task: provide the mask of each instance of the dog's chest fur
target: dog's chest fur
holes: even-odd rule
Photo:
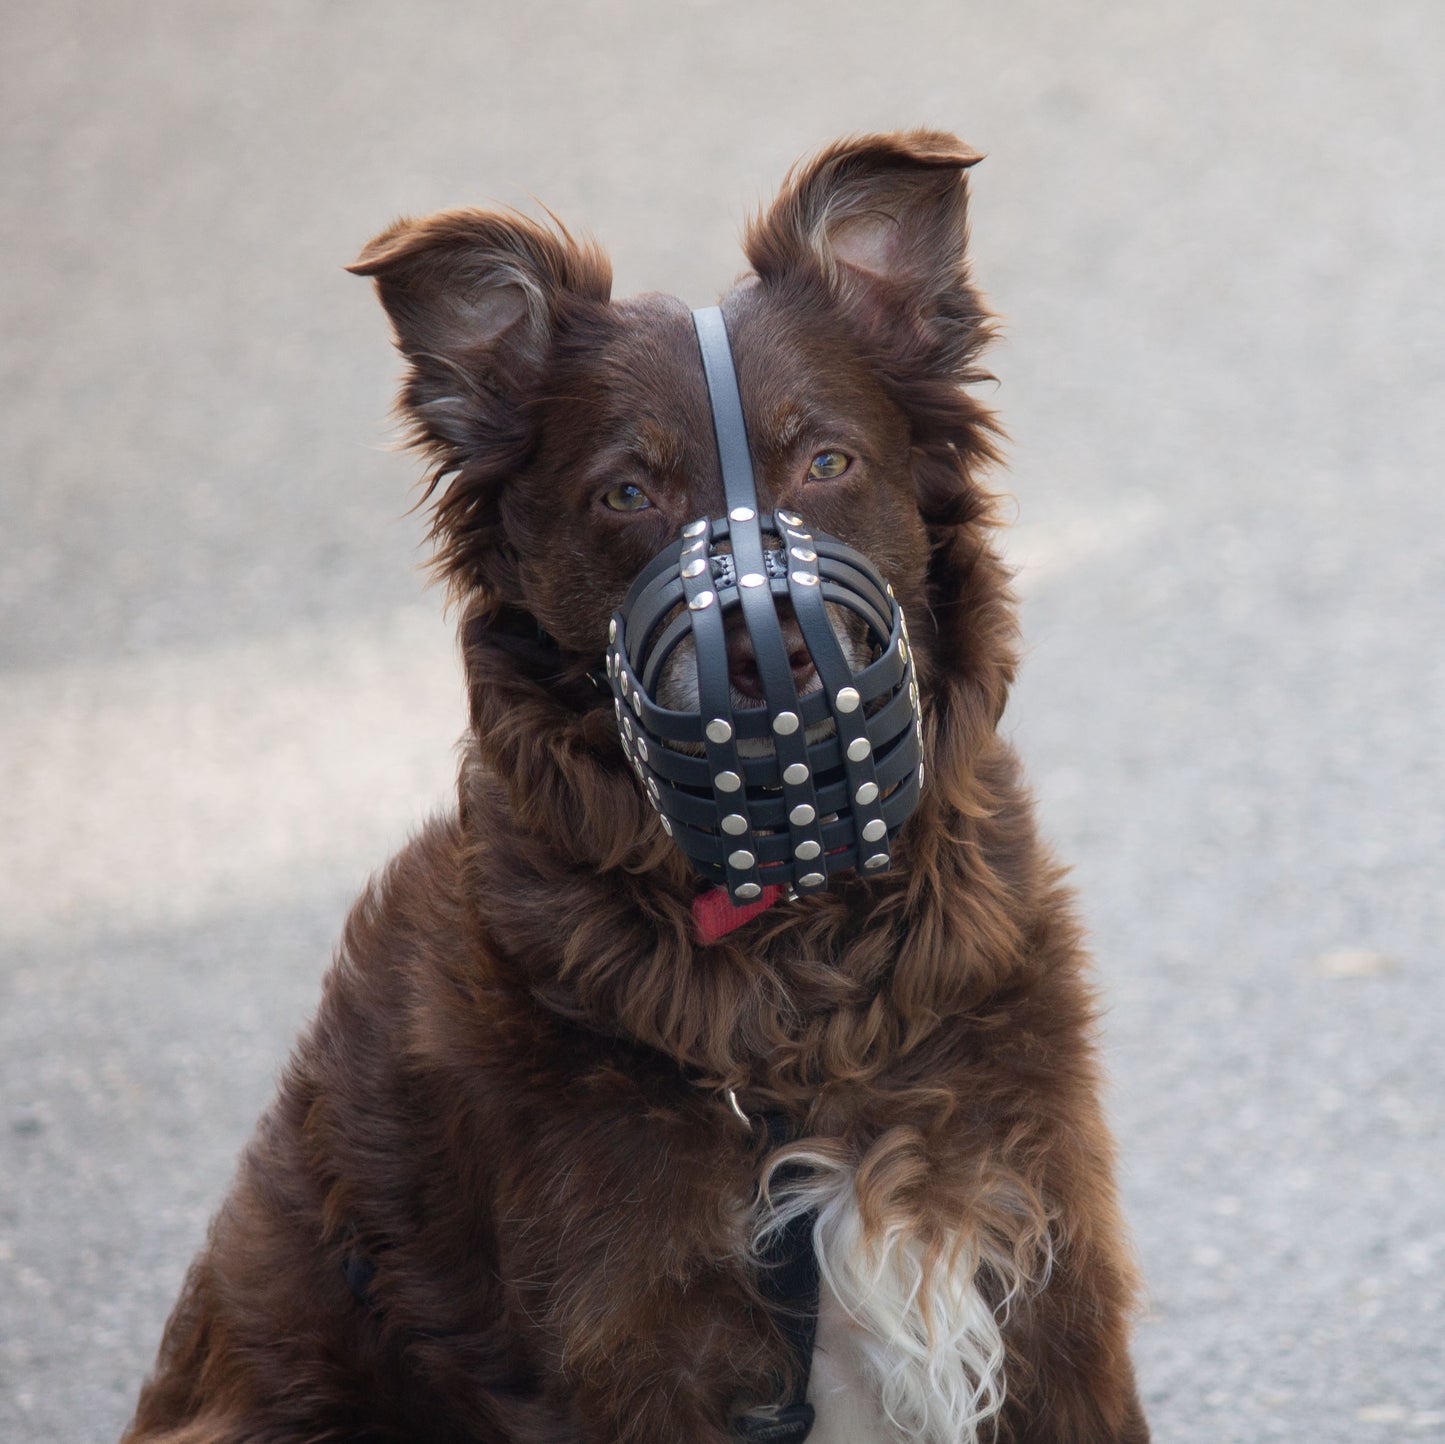
[[[919,1220],[908,1217],[899,1200],[865,1225],[853,1168],[805,1147],[790,1156],[811,1169],[805,1180],[765,1193],[759,1228],[806,1211],[815,1214],[814,1240],[820,1272],[818,1327],[808,1395],[817,1415],[810,1438],[817,1444],[877,1444],[881,1441],[915,1441],[919,1444],[971,1444],[1002,1407],[1004,1394],[1002,1322],[1008,1303],[1024,1282],[1010,1256],[990,1244],[983,1233],[955,1232],[927,1248]]]

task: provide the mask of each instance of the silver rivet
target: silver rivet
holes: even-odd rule
[[[640,717],[642,710],[642,699],[640,690],[635,689],[632,693],[630,699],[634,712]]]
[[[861,804],[870,804],[876,800],[879,794],[879,789],[876,783],[870,781],[860,785],[855,793],[855,801]]]
[[[906,662],[908,658],[908,644],[906,636],[900,635],[899,646],[899,653],[901,658]]]
[[[734,897],[749,901],[759,896],[762,888],[757,884],[752,882],[745,882],[737,887],[734,891]]]
[[[730,770],[726,770],[714,776],[714,785],[720,791],[732,793],[740,789],[742,781],[738,773]]]
[[[702,536],[707,529],[707,523],[705,519],[700,519],[685,525],[682,529],[682,535],[689,538]]]
[[[859,692],[851,687],[846,687],[839,690],[835,699],[835,703],[838,710],[849,714],[860,706],[861,699]]]
[[[639,737],[636,742],[637,749],[643,761],[647,761],[649,756],[647,743],[644,739]]]
[[[660,791],[655,779],[648,777],[646,781],[646,786],[648,791],[654,799],[660,798]]]
[[[809,872],[798,878],[797,882],[799,887],[814,887],[822,885],[826,880],[823,874],[816,872]]]
[[[815,586],[818,582],[818,578],[816,574],[811,572],[797,571],[791,572],[791,580],[796,584],[806,586]]]
[[[701,574],[708,567],[705,559],[700,557],[687,561],[680,569],[681,576],[685,578],[692,578]]]
[[[617,623],[615,618],[610,621],[608,634],[609,642],[615,642],[617,635]]]
[[[790,549],[790,555],[801,562],[810,563],[817,560],[817,553],[811,549],[800,546],[795,546]]]
[[[887,866],[889,862],[889,855],[886,853],[877,853],[867,858],[864,862],[865,869],[874,870]]]
[[[921,788],[925,779],[925,772],[924,765],[920,763],[917,774],[918,783]]]
[[[885,836],[887,831],[887,824],[880,818],[876,818],[869,821],[862,829],[862,835],[865,840],[871,842],[876,842]]]
[[[821,845],[817,841],[809,839],[799,843],[795,850],[795,857],[802,861],[810,861],[821,854]]]
[[[792,526],[799,526],[803,525],[803,521],[801,517],[795,513],[781,510],[776,513],[777,518],[786,524]]]
[[[756,515],[755,510],[749,507],[743,506],[732,509],[728,514],[731,521],[738,522],[745,522],[753,520]]]
[[[739,579],[739,586],[750,588],[755,588],[763,585],[766,579],[763,575],[755,573],[743,574]]]
[[[687,544],[682,550],[681,555],[686,556],[693,556],[706,550],[707,544],[705,539],[700,538]]]
[[[739,849],[729,854],[727,861],[729,866],[737,870],[746,870],[752,868],[756,861],[754,854],[746,849]]]
[[[727,743],[733,736],[733,728],[727,720],[722,718],[715,718],[708,722],[705,730],[708,740],[718,744]]]
[[[894,589],[890,583],[885,583],[887,595],[891,598],[895,597]]]
[[[806,781],[809,776],[809,770],[806,764],[800,762],[791,764],[784,769],[783,776],[784,782],[793,785],[798,785]]]
[[[609,678],[615,677],[616,673],[615,658],[609,653],[606,659],[606,670]]]
[[[797,731],[799,724],[799,717],[791,711],[782,711],[774,720],[772,724],[774,732],[780,735],[790,735]]]
[[[867,758],[872,750],[870,741],[865,737],[855,739],[848,744],[847,751],[847,757],[853,761],[861,761]]]
[[[701,610],[710,606],[714,600],[714,595],[712,591],[704,590],[695,595],[689,602],[689,608],[693,610]]]
[[[659,819],[666,834],[670,837],[673,835],[673,828],[669,819],[664,815],[660,815]]]
[[[789,821],[796,826],[805,826],[813,822],[816,816],[815,808],[811,805],[806,803],[800,803],[789,812]]]
[[[620,687],[624,697],[628,695],[630,691],[630,680],[625,670],[620,677]]]
[[[623,719],[623,713],[621,700],[614,698],[614,710],[620,723]]]
[[[727,815],[722,818],[720,826],[725,833],[736,836],[745,833],[748,828],[747,818],[742,815],[734,813]]]

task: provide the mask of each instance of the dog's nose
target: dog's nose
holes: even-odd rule
[[[735,690],[752,701],[762,703],[765,695],[752,637],[738,617],[737,624],[729,626],[727,633],[727,650],[730,682]],[[817,687],[818,679],[811,655],[795,620],[780,620],[782,636],[795,689],[800,696]]]

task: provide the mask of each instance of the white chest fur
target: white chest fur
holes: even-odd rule
[[[985,1201],[980,1220],[964,1219],[940,1238],[936,1224],[925,1225],[899,1198],[896,1208],[869,1206],[870,1228],[865,1228],[854,1168],[821,1151],[792,1152],[788,1160],[811,1169],[804,1181],[775,1186],[766,1193],[759,1232],[808,1210],[818,1214],[814,1237],[820,1265],[820,1303],[817,1340],[808,1397],[817,1414],[809,1444],[977,1444],[1003,1404],[1005,1387],[1002,1324],[1008,1305],[1025,1286],[1048,1268],[1045,1256],[1038,1270],[1021,1268],[1018,1241],[1001,1239],[983,1221],[997,1215],[998,1198]]]

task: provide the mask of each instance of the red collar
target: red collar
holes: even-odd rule
[[[733,905],[724,887],[716,887],[695,897],[692,903],[693,929],[696,943],[705,945],[716,941],[742,924],[761,913],[786,896],[787,889],[781,884],[764,885],[761,896],[757,900],[740,905]]]

